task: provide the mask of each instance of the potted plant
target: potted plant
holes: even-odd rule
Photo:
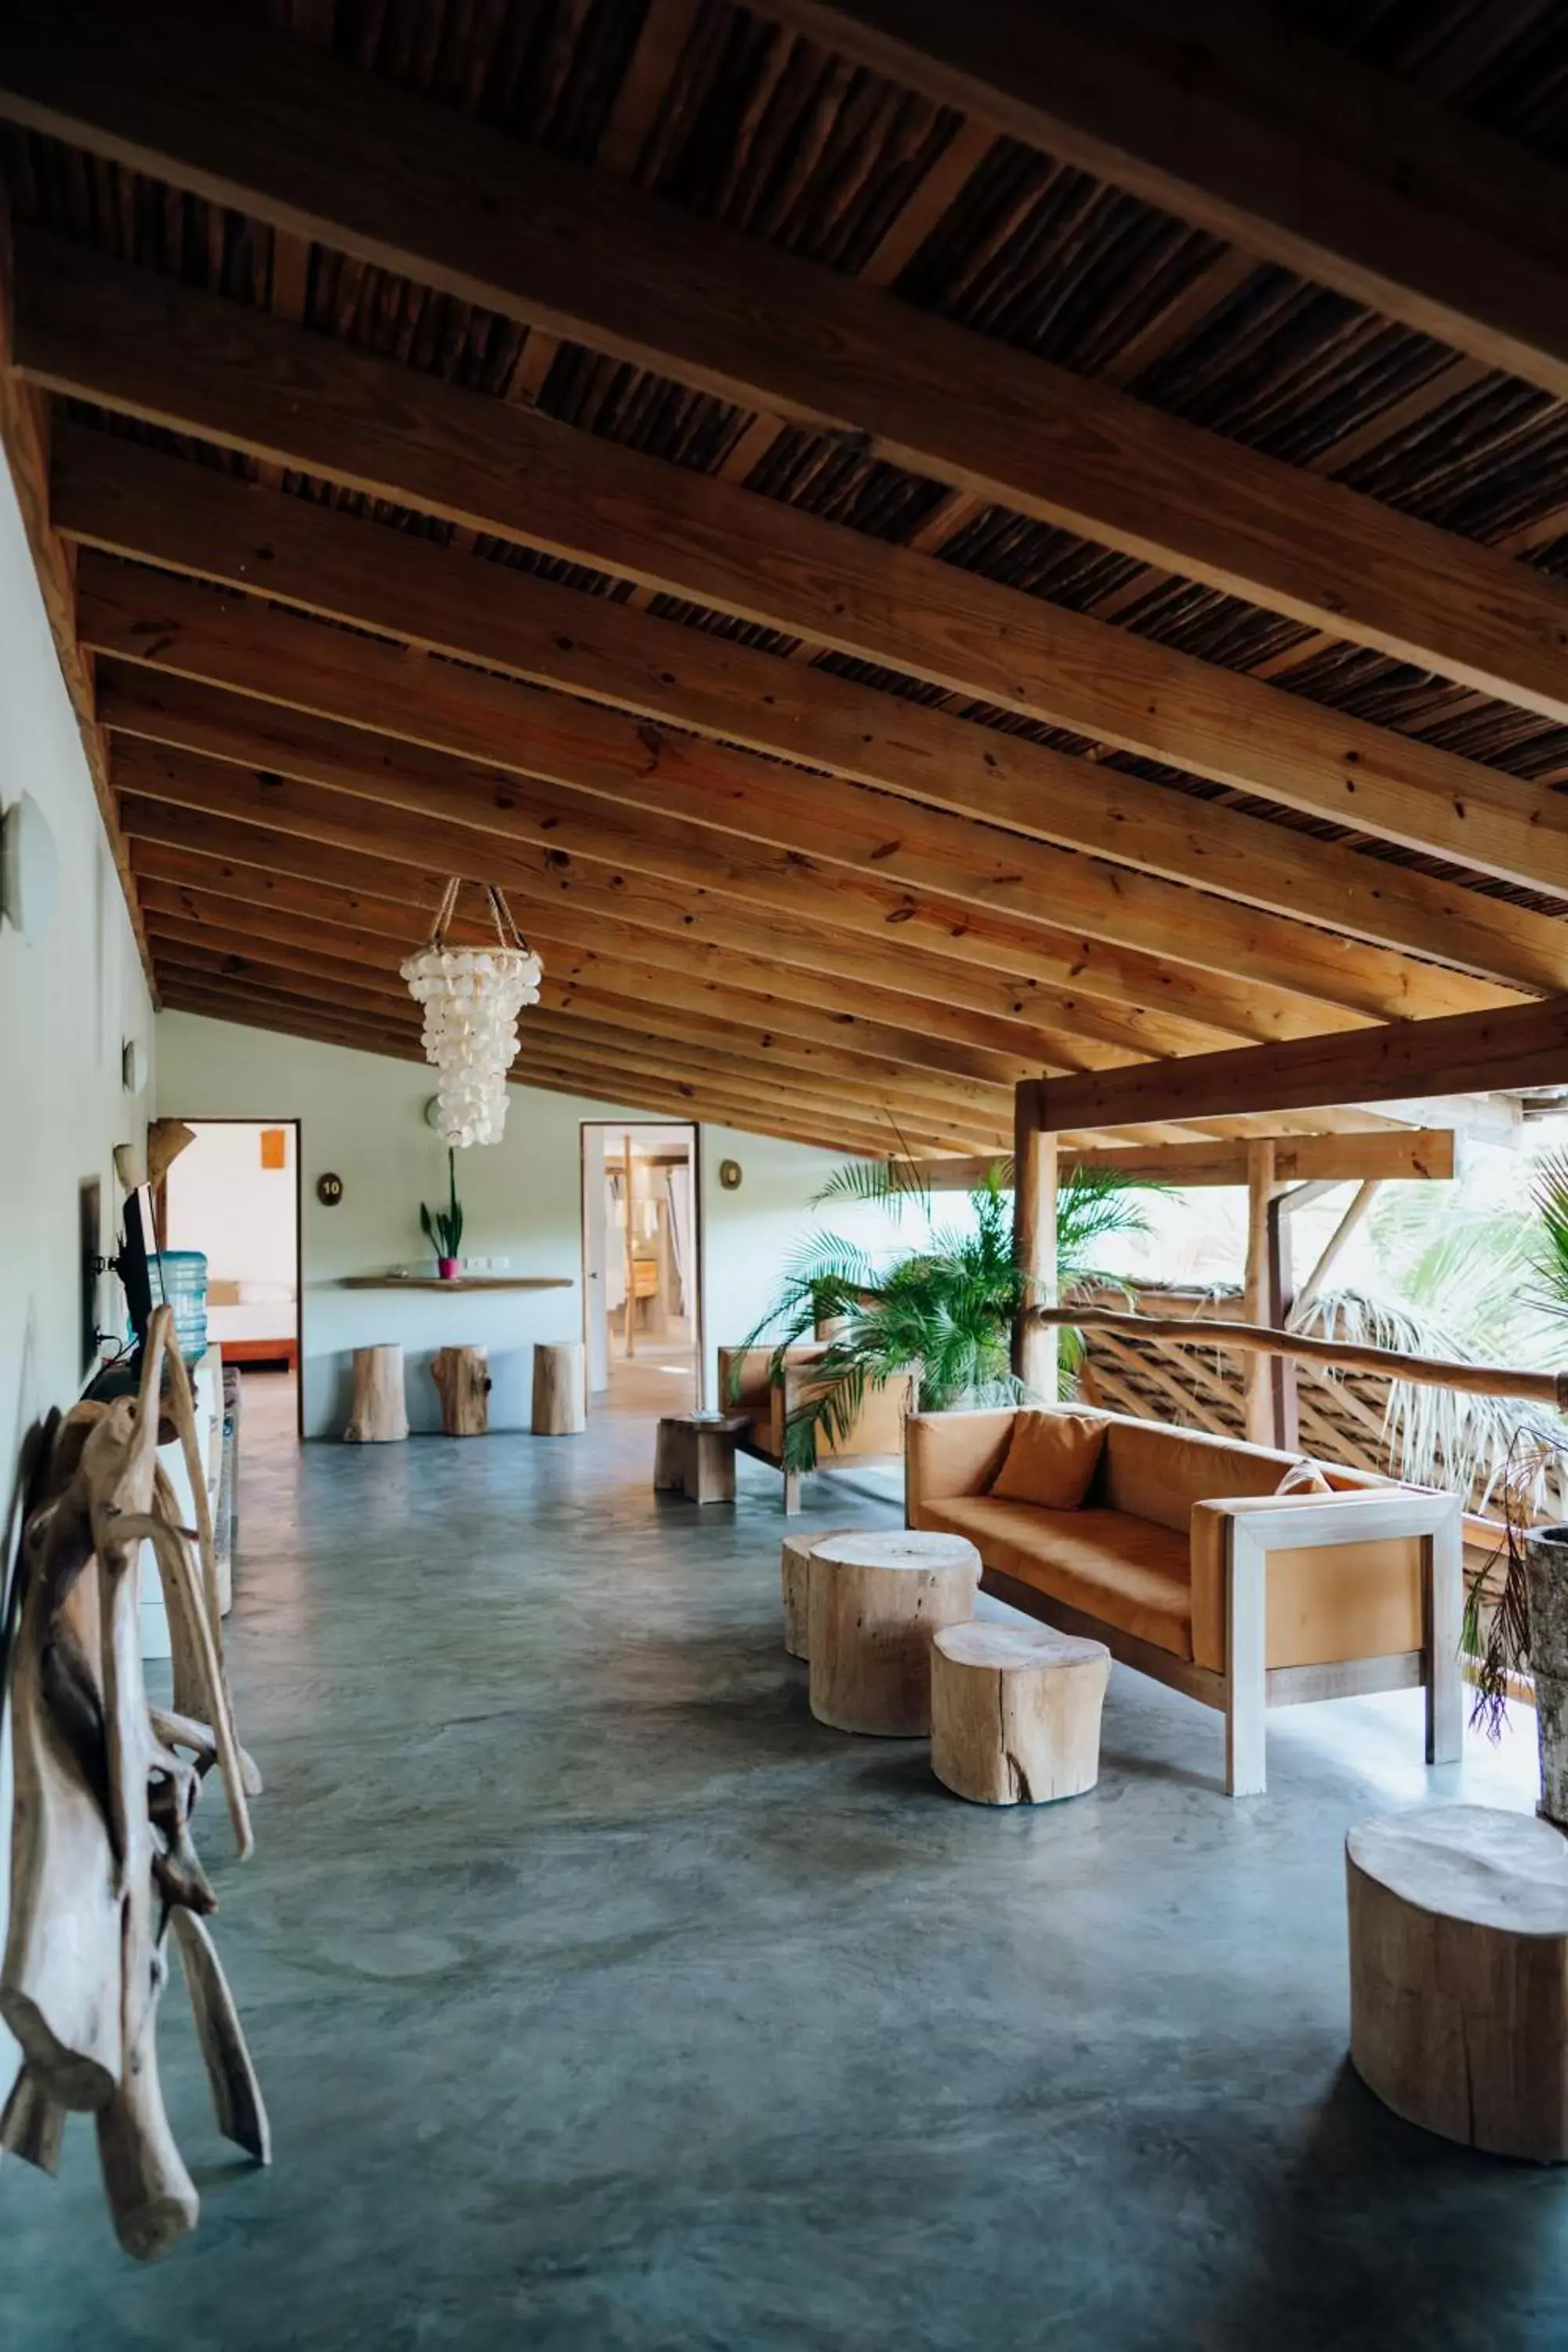
[[[776,1333],[772,1377],[782,1382],[787,1349],[826,1328],[830,1341],[813,1367],[813,1394],[787,1417],[784,1465],[792,1472],[815,1469],[820,1434],[843,1440],[854,1427],[867,1391],[911,1370],[916,1376],[919,1411],[1020,1402],[1025,1392],[1010,1367],[1011,1331],[1026,1283],[1013,1259],[1009,1167],[1000,1162],[968,1197],[968,1223],[931,1229],[930,1199],[917,1172],[898,1162],[851,1164],[837,1172],[816,1198],[875,1202],[895,1214],[920,1201],[928,1227],[928,1245],[881,1266],[864,1250],[831,1232],[810,1236],[788,1268],[779,1297],[742,1345],[750,1349]],[[1142,1230],[1145,1220],[1130,1179],[1079,1171],[1059,1189],[1058,1213],[1058,1278],[1063,1289],[1092,1275],[1095,1244],[1114,1233]],[[1077,1366],[1077,1334],[1063,1332],[1062,1364],[1068,1376]]]
[[[1516,1431],[1504,1483],[1507,1567],[1482,1653],[1475,1714],[1496,1737],[1511,1676],[1527,1670],[1533,1685],[1542,1784],[1538,1812],[1568,1833],[1568,1526],[1534,1524],[1531,1517],[1550,1463],[1568,1453],[1568,1437],[1535,1420]],[[1568,1318],[1568,1154],[1542,1160],[1531,1189],[1542,1232],[1534,1266],[1541,1284],[1536,1303],[1553,1318]],[[1483,1577],[1477,1578],[1467,1601],[1466,1648],[1479,1650]]]
[[[438,1276],[445,1280],[457,1280],[459,1270],[459,1255],[463,1226],[463,1212],[457,1195],[455,1173],[455,1150],[448,1150],[449,1201],[447,1209],[432,1211],[427,1205],[420,1203],[420,1219],[422,1231],[437,1253]]]

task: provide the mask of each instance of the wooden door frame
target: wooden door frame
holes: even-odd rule
[[[707,1402],[706,1223],[704,1203],[703,1130],[700,1121],[641,1118],[598,1118],[579,1119],[579,1208],[582,1324],[586,1374],[591,1347],[588,1324],[590,1289],[586,1215],[586,1135],[589,1129],[634,1133],[640,1129],[684,1132],[689,1136],[693,1202],[692,1235],[692,1341],[694,1352],[694,1407],[701,1411]]]

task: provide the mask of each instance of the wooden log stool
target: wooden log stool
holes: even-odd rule
[[[353,1395],[351,1417],[343,1433],[345,1442],[375,1443],[405,1441],[409,1434],[404,1379],[404,1350],[400,1342],[357,1348],[353,1352]]]
[[[932,1769],[943,1785],[971,1802],[994,1805],[1046,1803],[1092,1790],[1098,1780],[1101,1706],[1110,1668],[1110,1652],[1099,1641],[1064,1635],[1047,1628],[973,1622],[943,1628],[934,1638],[931,1655]]]
[[[1352,1827],[1346,1841],[1351,1970],[1351,2054],[1355,2069],[1376,2096],[1403,2118],[1443,2137],[1498,2155],[1551,2162],[1568,2161],[1568,1840],[1545,1820],[1487,1808],[1459,1805],[1409,1812]]]
[[[788,1654],[805,1661],[809,1657],[809,1571],[812,1556],[818,1544],[853,1534],[855,1530],[840,1529],[819,1535],[785,1537],[782,1547],[781,1566],[784,1613],[784,1645]]]
[[[837,1729],[890,1738],[925,1737],[931,1730],[931,1648],[938,1631],[969,1619],[982,1566],[977,1550],[966,1538],[949,1534],[898,1531],[854,1533],[819,1539],[813,1549],[808,1581],[808,1634],[811,1710],[816,1718]]]
[[[542,1435],[581,1433],[586,1429],[586,1399],[584,1348],[579,1340],[535,1344],[532,1370],[531,1433]]]
[[[489,1429],[489,1399],[491,1384],[488,1370],[488,1350],[482,1347],[443,1347],[431,1359],[430,1372],[441,1400],[443,1431],[450,1436],[460,1437],[486,1434]]]
[[[735,1440],[747,1423],[746,1416],[714,1416],[694,1413],[661,1417],[656,1430],[654,1490],[677,1490],[696,1504],[732,1503],[735,1496]]]

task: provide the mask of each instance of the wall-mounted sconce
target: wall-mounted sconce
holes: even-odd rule
[[[724,1159],[719,1163],[718,1175],[721,1187],[727,1191],[737,1191],[742,1186],[743,1172],[740,1162],[732,1159]]]
[[[139,1095],[144,1090],[147,1081],[147,1058],[144,1047],[139,1039],[132,1038],[123,1041],[121,1052],[121,1075],[123,1090],[129,1095]]]
[[[0,917],[11,923],[29,944],[40,936],[50,920],[58,895],[58,860],[53,835],[38,803],[25,792],[0,818]]]

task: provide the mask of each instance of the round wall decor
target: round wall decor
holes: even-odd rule
[[[319,1176],[315,1189],[318,1200],[325,1206],[334,1206],[340,1203],[343,1196],[343,1183],[340,1176],[331,1171]]]
[[[740,1162],[732,1159],[725,1159],[720,1162],[718,1172],[719,1182],[723,1189],[733,1192],[741,1187],[743,1172]]]

